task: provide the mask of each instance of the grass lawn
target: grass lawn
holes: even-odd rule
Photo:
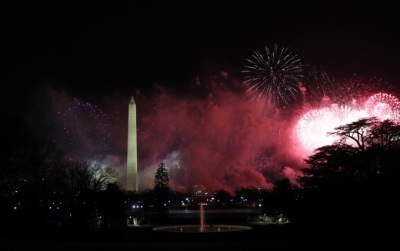
[[[120,229],[89,229],[83,230],[59,229],[40,231],[31,230],[10,232],[0,238],[0,251],[19,250],[59,251],[68,250],[75,251],[86,250],[110,250],[114,251],[121,250],[183,250],[190,251],[199,250],[203,251],[210,250],[265,250],[269,251],[280,250],[347,250],[358,250],[368,248],[368,250],[389,250],[389,242],[374,238],[373,234],[367,236],[356,232],[340,229],[320,228],[313,226],[302,226],[290,224],[280,225],[257,225],[246,231],[219,233],[173,233],[153,231],[153,227],[132,227]]]

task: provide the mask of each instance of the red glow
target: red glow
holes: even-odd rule
[[[307,153],[307,151],[310,152],[319,147],[332,144],[338,139],[326,133],[333,132],[335,127],[356,121],[356,120],[372,116],[376,116],[380,119],[390,119],[397,120],[400,106],[400,103],[397,98],[389,94],[383,93],[378,93],[369,97],[365,103],[365,105],[360,107],[348,106],[343,106],[339,107],[335,106],[309,110],[304,113],[296,124],[295,129],[295,135]]]
[[[334,130],[334,126],[339,126],[369,115],[363,107],[347,106],[323,108],[308,108],[298,120],[294,116],[268,105],[261,99],[252,100],[246,95],[252,95],[244,85],[228,79],[230,75],[222,74],[222,79],[210,80],[205,84],[198,79],[192,87],[191,92],[184,94],[176,94],[156,85],[151,95],[134,93],[137,109],[139,190],[154,188],[154,175],[159,164],[162,160],[169,170],[171,190],[190,191],[199,185],[209,190],[223,189],[231,192],[235,189],[244,187],[271,188],[276,179],[289,178],[294,184],[301,173],[298,169],[305,166],[303,160],[317,147],[332,143],[335,139],[327,137],[326,133]],[[127,136],[127,117],[130,94],[120,95],[116,94],[105,99],[101,108],[109,117],[112,139],[111,147],[97,151],[98,157],[85,160],[97,161],[116,168],[120,171],[122,184],[125,179]],[[84,118],[85,128],[102,128],[96,132],[99,137],[86,138],[79,132],[79,128],[68,128],[73,136],[83,137],[80,142],[93,144],[93,148],[78,149],[81,156],[85,156],[85,150],[97,149],[102,145],[89,139],[102,139],[101,135],[104,131],[104,127]],[[53,97],[53,106],[59,110],[76,101],[73,97],[53,91],[48,94]],[[91,151],[90,157],[96,156]]]

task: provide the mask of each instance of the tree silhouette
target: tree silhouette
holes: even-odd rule
[[[49,209],[52,203],[59,200],[55,198],[63,191],[65,182],[62,155],[56,146],[53,141],[44,136],[39,137],[31,130],[25,121],[14,117],[10,116],[4,118],[4,123],[1,124],[0,159],[0,219],[5,226],[9,223],[17,225],[39,225],[44,226],[49,219],[52,213]]]
[[[302,198],[307,207],[310,216],[318,221],[331,222],[356,222],[360,223],[368,219],[374,218],[374,222],[380,221],[382,215],[390,213],[395,214],[399,200],[397,195],[400,191],[397,182],[397,178],[399,174],[400,154],[400,128],[398,124],[391,120],[380,121],[373,117],[360,120],[335,128],[336,131],[330,134],[342,137],[335,144],[318,148],[315,153],[305,160],[309,167],[302,168],[304,176],[297,178],[302,188]]]
[[[169,191],[169,176],[168,171],[164,163],[162,162],[160,163],[155,175],[155,190],[158,191]]]
[[[161,162],[158,167],[155,176],[155,185],[154,189],[156,202],[155,202],[157,209],[161,214],[163,218],[164,214],[167,210],[167,205],[170,194],[169,181],[169,176],[168,171],[164,163],[162,162]]]
[[[91,226],[96,217],[96,200],[99,193],[107,188],[108,184],[115,182],[116,173],[115,170],[109,167],[104,168],[98,164],[93,164],[85,162],[80,162],[72,163],[67,163],[66,169],[67,183],[67,189],[69,196],[69,202],[72,216],[73,224],[77,226]]]
[[[371,117],[369,118],[363,118],[351,123],[337,127],[335,128],[336,132],[330,132],[329,135],[335,135],[340,137],[339,143],[344,144],[350,141],[350,143],[348,144],[355,143],[361,151],[365,150],[367,139],[370,127],[380,122],[376,117]]]
[[[279,217],[280,215],[284,215],[289,218],[291,218],[292,211],[294,208],[294,203],[295,203],[297,187],[292,184],[288,178],[284,178],[277,181],[272,191],[265,193],[263,200],[263,212],[267,215],[273,217]]]
[[[101,227],[118,227],[125,226],[126,222],[127,216],[124,203],[125,202],[124,198],[124,194],[120,188],[117,183],[108,183],[107,188],[99,193],[99,198],[98,202],[99,206],[99,211],[101,215]]]

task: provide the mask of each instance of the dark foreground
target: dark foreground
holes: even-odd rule
[[[187,250],[191,251],[198,250],[265,250],[269,251],[280,250],[361,250],[393,250],[393,245],[397,241],[390,234],[385,232],[381,227],[377,228],[370,225],[360,227],[350,226],[310,226],[290,224],[283,224],[279,225],[252,225],[250,230],[236,232],[188,233],[177,233],[153,231],[153,226],[130,227],[119,229],[49,229],[45,230],[25,229],[16,229],[8,231],[0,237],[0,250],[4,251],[13,250],[38,250],[43,251],[50,250],[55,251],[72,250],[76,251],[83,250],[126,250]]]

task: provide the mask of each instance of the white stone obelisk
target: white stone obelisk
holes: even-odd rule
[[[136,117],[136,106],[134,98],[132,96],[129,103],[128,116],[128,129],[127,152],[127,167],[126,178],[127,176],[126,185],[126,191],[138,192],[137,166],[137,140]]]

